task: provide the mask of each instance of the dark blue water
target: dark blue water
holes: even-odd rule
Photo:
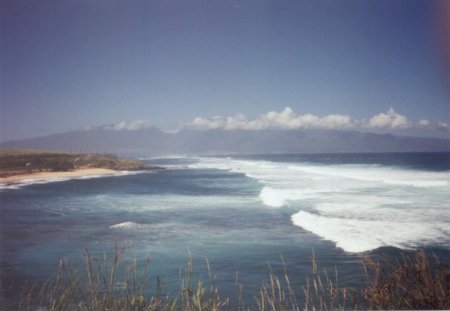
[[[450,157],[449,153],[443,152],[432,153],[414,152],[408,153],[351,153],[329,154],[278,154],[266,155],[262,154],[258,155],[238,155],[234,157],[239,159],[260,160],[267,160],[277,162],[296,162],[326,164],[373,164],[391,166],[398,166],[417,170],[440,171],[446,171],[450,170]]]
[[[225,157],[150,159],[147,163],[167,166],[168,170],[129,175],[27,185],[21,188],[0,190],[0,222],[1,278],[3,284],[20,284],[25,281],[44,281],[55,273],[60,259],[82,264],[84,248],[94,255],[112,254],[116,243],[125,249],[125,261],[136,257],[140,263],[150,256],[150,275],[164,278],[166,292],[176,294],[180,278],[180,268],[185,267],[190,251],[198,273],[207,276],[205,258],[208,258],[223,293],[233,296],[236,291],[236,274],[243,285],[249,301],[267,277],[269,264],[276,270],[281,271],[280,254],[284,259],[294,284],[300,286],[311,270],[311,254],[313,249],[322,268],[332,271],[337,266],[343,283],[355,286],[362,283],[359,262],[364,256],[389,254],[424,247],[439,254],[445,261],[450,261],[450,245],[448,224],[450,220],[450,158],[448,153],[400,154],[261,155]]]

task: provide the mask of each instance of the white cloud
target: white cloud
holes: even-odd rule
[[[136,121],[126,122],[124,121],[116,124],[104,126],[103,128],[107,130],[123,131],[124,130],[130,131],[137,130],[147,129],[153,127],[152,123],[148,121],[144,120],[134,120]]]
[[[352,119],[350,116],[341,114],[331,114],[323,116],[318,116],[310,113],[302,114],[298,114],[290,107],[286,107],[280,111],[271,111],[260,115],[254,118],[250,118],[241,113],[231,116],[216,116],[209,118],[197,117],[193,121],[178,128],[175,132],[182,128],[187,128],[204,130],[213,129],[236,130],[259,130],[278,129],[282,130],[303,129],[350,129],[375,128],[389,130],[407,129],[416,128],[432,130],[433,129],[450,130],[450,125],[445,122],[434,123],[426,119],[422,119],[413,122],[406,117],[398,113],[392,108],[385,112],[373,116],[366,119]],[[104,130],[129,131],[147,129],[153,127],[151,122],[144,120],[137,120],[129,122],[121,122],[116,124],[101,126]]]
[[[438,122],[438,129],[449,130],[450,130],[450,125],[448,123],[444,122],[440,122],[442,121]]]
[[[411,128],[412,124],[405,116],[398,114],[392,107],[385,113],[381,113],[370,118],[364,125],[365,127],[374,128],[400,129]]]
[[[208,119],[199,117],[194,119],[187,127],[198,129],[219,129],[234,130],[238,129],[245,130],[284,129],[285,130],[303,128],[317,128],[338,129],[354,127],[355,123],[349,116],[345,115],[334,114],[321,117],[310,114],[298,115],[289,107],[285,107],[281,112],[273,111],[258,116],[254,119],[249,119],[245,114],[237,114],[229,117],[217,116]]]
[[[419,120],[418,124],[420,125],[418,126],[427,127],[431,125],[431,123],[429,120],[425,119],[422,119],[420,120]]]

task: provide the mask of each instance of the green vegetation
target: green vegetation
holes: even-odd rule
[[[45,172],[68,171],[85,168],[102,168],[116,170],[147,170],[153,168],[147,166],[139,160],[131,159],[126,159],[120,158],[114,155],[85,154],[77,153],[65,153],[36,150],[6,149],[0,149],[0,177],[5,177],[22,174],[28,174],[36,172]]]
[[[338,272],[334,271],[334,275],[331,279],[326,272],[320,272],[315,260],[312,261],[312,277],[307,279],[302,288],[294,288],[286,269],[282,275],[278,275],[269,269],[269,281],[261,287],[254,299],[254,303],[247,305],[242,300],[243,285],[238,284],[238,295],[232,304],[230,298],[221,295],[207,260],[208,277],[205,283],[199,278],[194,279],[192,258],[188,260],[187,267],[183,270],[180,289],[173,297],[163,293],[162,279],[151,280],[148,275],[148,262],[139,270],[136,261],[126,264],[121,263],[122,250],[116,248],[115,256],[110,260],[99,258],[94,258],[86,251],[84,269],[78,269],[61,261],[56,277],[42,285],[26,287],[18,301],[9,306],[4,298],[0,305],[5,310],[46,310],[50,311],[63,310],[165,310],[169,311],[232,310],[257,310],[262,311],[315,310],[382,309],[448,309],[450,305],[450,269],[436,258],[430,260],[423,250],[411,255],[404,255],[403,261],[394,264],[375,262],[369,259],[363,263],[366,274],[366,285],[360,290],[338,286]],[[152,288],[155,294],[150,297],[148,293]],[[156,284],[153,288],[149,284]]]

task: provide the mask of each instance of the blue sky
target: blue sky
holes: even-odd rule
[[[444,22],[450,18],[448,2],[404,0],[350,1],[178,0],[150,1],[76,0],[6,0],[0,2],[1,20],[1,110],[0,141],[36,136],[106,124],[145,124],[149,122],[163,129],[199,124],[209,127],[212,121],[241,113],[245,115],[244,122],[263,120],[271,110],[279,114],[277,123],[304,124],[304,116],[313,115],[324,128],[326,116],[333,115],[350,117],[348,128],[429,135],[449,136],[450,112],[449,46],[450,31]],[[286,113],[286,107],[293,111],[289,117]],[[398,122],[398,116],[407,119]]]

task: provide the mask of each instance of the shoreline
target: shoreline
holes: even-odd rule
[[[26,174],[22,174],[5,177],[0,177],[0,186],[10,186],[19,185],[25,182],[32,182],[49,180],[56,179],[74,179],[93,176],[111,176],[116,175],[121,172],[116,170],[100,168],[86,168],[82,169],[77,169],[69,171],[61,171],[39,172],[35,172]]]

